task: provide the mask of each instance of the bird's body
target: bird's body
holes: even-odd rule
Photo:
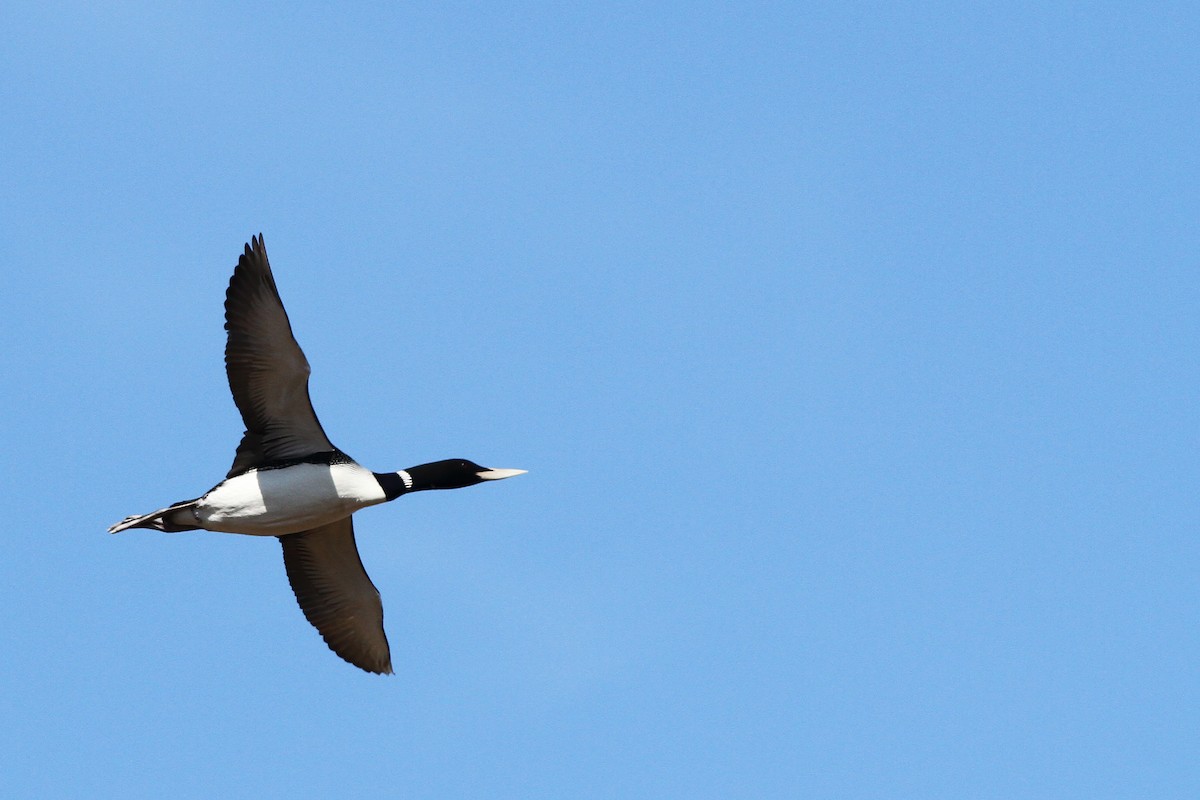
[[[226,480],[201,497],[195,509],[195,515],[202,528],[212,531],[275,536],[296,533],[333,522],[368,506],[386,502],[386,494],[373,473],[347,458],[339,464],[317,461],[303,462],[283,467],[255,469]]]
[[[163,520],[178,530],[194,529],[262,536],[280,536],[300,532],[338,520],[368,506],[386,502],[389,498],[375,475],[339,452],[316,454],[312,459],[275,466],[251,469],[226,479],[195,500],[172,506]],[[114,532],[138,525],[132,523],[147,520],[143,517],[132,517],[114,527]]]
[[[110,528],[111,534],[134,527],[173,532],[202,529],[211,531],[280,537],[288,576],[303,612],[338,656],[370,672],[391,672],[390,654],[382,624],[382,607],[378,593],[363,568],[354,541],[351,515],[362,508],[390,501],[409,492],[462,487],[521,474],[521,470],[491,470],[463,459],[440,461],[390,473],[373,473],[330,444],[312,409],[307,390],[309,366],[293,335],[270,269],[261,236],[247,245],[231,280],[226,299],[226,366],[231,390],[247,428],[227,477],[200,497],[145,514],[128,517]]]

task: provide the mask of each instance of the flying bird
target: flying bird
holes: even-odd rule
[[[375,473],[360,465],[332,444],[314,413],[308,390],[309,363],[294,337],[272,273],[261,234],[246,245],[230,281],[225,300],[226,370],[232,395],[246,428],[226,478],[202,495],[146,514],[128,517],[108,529],[111,534],[136,527],[168,532],[203,530],[279,538],[287,576],[303,614],[338,656],[370,673],[391,674],[390,651],[383,626],[382,599],[362,565],[355,542],[351,515],[356,511],[418,491],[459,488],[523,474],[524,470],[486,468],[463,458],[417,465],[397,472]]]

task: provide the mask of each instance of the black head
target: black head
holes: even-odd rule
[[[492,480],[496,480],[523,474],[526,470],[502,469],[490,469],[465,459],[450,459],[421,465],[405,470],[413,482],[410,491],[430,489],[450,489],[461,488]]]

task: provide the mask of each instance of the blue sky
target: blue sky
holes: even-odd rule
[[[534,798],[1195,797],[1200,790],[1200,664],[1197,518],[1198,96],[1200,13],[1192,4],[456,4],[6,4],[0,12],[0,257],[4,265],[7,556],[0,561],[0,794],[45,797],[371,796]],[[359,550],[383,597],[397,675],[370,677],[333,657],[295,607],[274,542],[219,534],[103,533],[114,520],[203,492],[226,472],[242,429],[222,371],[224,286],[245,240],[261,230],[312,376],[312,398],[334,443],[377,471],[453,456],[531,471],[516,481],[408,498],[358,515]]]

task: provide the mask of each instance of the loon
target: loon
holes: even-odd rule
[[[361,563],[354,538],[352,516],[356,511],[418,491],[459,488],[520,475],[526,470],[486,468],[463,458],[423,464],[395,472],[375,473],[363,467],[331,443],[316,416],[308,393],[309,363],[295,339],[259,234],[246,245],[230,281],[225,300],[226,370],[231,391],[246,428],[226,478],[198,498],[179,502],[150,513],[128,517],[108,528],[110,534],[137,527],[167,532],[199,530],[277,537],[281,541],[286,572],[300,609],[335,654],[371,674],[393,673],[380,596]]]

